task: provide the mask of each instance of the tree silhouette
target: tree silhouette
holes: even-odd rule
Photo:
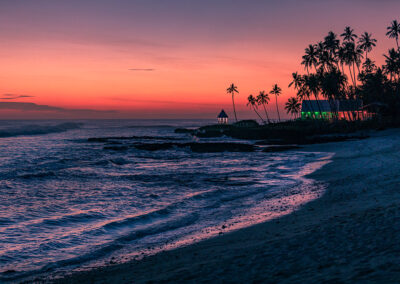
[[[377,40],[372,38],[372,35],[366,32],[363,34],[362,34],[359,40],[359,48],[365,52],[365,58],[368,59],[368,53],[372,51],[372,48],[376,46],[376,44]]]
[[[277,98],[282,92],[281,88],[276,84],[275,84],[270,92],[270,94],[276,95],[275,96],[276,100],[276,106],[278,117],[279,122],[281,121],[280,116],[278,104]]]
[[[301,104],[297,98],[296,97],[293,97],[289,98],[285,105],[285,110],[286,108],[287,114],[290,114],[295,116],[295,119],[298,114],[299,114],[301,106]]]
[[[400,24],[396,21],[398,20],[393,20],[391,23],[391,25],[387,27],[387,31],[386,35],[390,38],[394,38],[396,41],[397,47],[400,52],[399,42],[398,41],[400,34]]]
[[[341,36],[345,42],[355,42],[355,40],[358,36],[355,34],[354,33],[354,29],[350,28],[352,27],[346,26],[348,27],[345,27],[344,33],[341,34]]]
[[[236,112],[234,99],[234,95],[235,93],[239,93],[237,89],[237,85],[236,87],[233,83],[227,88],[226,92],[232,95],[232,100],[234,113],[236,122],[238,121],[237,118]]]
[[[393,82],[393,77],[397,76],[396,75],[396,73],[399,77],[400,69],[400,53],[399,53],[393,48],[389,50],[388,55],[384,55],[386,64],[383,66],[384,68],[385,73],[390,75],[390,81]]]
[[[307,71],[308,74],[309,72],[309,68],[314,67],[316,68],[318,61],[318,54],[316,46],[310,44],[305,50],[305,54],[302,58],[303,60],[301,64],[305,66],[305,68]]]
[[[265,105],[269,103],[270,99],[268,94],[264,91],[260,91],[259,95],[257,97],[257,101],[258,105],[263,105],[263,106],[268,123],[270,123],[270,121],[267,110]]]
[[[247,107],[248,105],[251,109],[252,108],[262,121],[263,122],[265,122],[258,112],[256,108],[257,108],[257,100],[254,96],[250,94],[247,99],[248,99]]]

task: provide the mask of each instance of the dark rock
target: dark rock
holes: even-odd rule
[[[154,151],[163,150],[168,150],[174,147],[183,148],[190,148],[191,151],[198,153],[204,153],[223,152],[227,151],[228,152],[251,152],[255,150],[254,146],[250,144],[236,143],[147,143],[145,144],[135,144],[134,147],[140,150]]]
[[[94,142],[107,143],[105,142],[115,143],[115,141],[109,141],[112,140],[160,140],[173,141],[177,141],[182,140],[182,138],[174,137],[167,137],[147,136],[133,136],[125,137],[121,136],[123,137],[106,137],[92,138],[88,138],[87,142]]]
[[[302,148],[294,145],[282,145],[280,146],[270,146],[263,149],[263,152],[279,152],[298,149]]]
[[[149,143],[147,144],[135,144],[134,146],[136,149],[150,151],[167,150],[173,148],[174,145],[178,145],[180,144],[168,143]]]
[[[102,149],[106,150],[119,151],[125,151],[129,149],[129,147],[127,146],[107,146]]]
[[[250,144],[234,143],[188,143],[188,144],[190,148],[193,152],[202,153],[224,152],[226,151],[229,152],[252,152],[256,149],[255,148],[254,146]]]
[[[191,129],[182,128],[178,128],[174,130],[174,133],[187,134],[185,133],[192,134],[193,134],[195,130]]]

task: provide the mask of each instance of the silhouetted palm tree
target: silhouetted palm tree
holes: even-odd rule
[[[318,53],[315,45],[311,45],[311,43],[305,50],[305,55],[301,58],[303,58],[303,60],[301,64],[305,66],[305,68],[307,71],[308,74],[309,72],[309,67],[310,69],[313,65],[316,69],[316,67],[318,63]]]
[[[340,40],[337,39],[337,35],[334,32],[330,31],[326,37],[324,39],[324,43],[325,49],[329,52],[332,57],[335,57],[338,49],[339,49],[339,46]]]
[[[359,40],[359,46],[365,53],[365,58],[368,59],[368,53],[372,51],[372,48],[376,46],[376,44],[377,40],[372,38],[372,35],[366,32],[363,34],[362,34]]]
[[[304,76],[305,83],[305,87],[308,89],[308,93],[314,95],[315,99],[316,99],[317,105],[320,114],[320,116],[322,112],[321,107],[319,100],[319,95],[320,89],[319,85],[320,85],[319,79],[319,75],[315,74],[311,74],[307,76]]]
[[[384,69],[385,73],[390,75],[390,81],[392,82],[394,76],[399,75],[400,71],[400,53],[398,52],[393,48],[389,50],[388,55],[384,55],[385,59],[385,63]]]
[[[268,123],[270,123],[270,121],[267,110],[265,105],[269,103],[270,99],[268,94],[264,91],[260,91],[259,95],[257,97],[257,101],[258,105],[263,105],[263,106]]]
[[[388,27],[387,26],[387,31],[386,35],[390,38],[394,38],[396,41],[397,47],[400,52],[399,42],[398,41],[400,34],[400,24],[396,21],[398,20],[394,20],[390,23],[392,24]]]
[[[355,42],[355,40],[358,36],[355,34],[354,33],[354,29],[350,29],[352,28],[348,26],[346,27],[345,28],[344,33],[341,34],[341,36],[345,42]]]
[[[234,113],[236,122],[238,121],[237,118],[235,107],[234,99],[234,95],[235,93],[239,93],[237,89],[237,85],[236,87],[233,83],[227,88],[227,93],[230,93],[232,96],[232,100]]]
[[[299,114],[301,106],[301,105],[297,98],[293,97],[289,98],[285,105],[285,109],[287,110],[287,114],[291,113],[290,114],[295,116],[295,119],[298,114]]]
[[[309,101],[310,99],[310,95],[305,85],[305,81],[303,76],[299,75],[298,72],[294,72],[296,73],[292,73],[292,78],[293,78],[292,82],[288,85],[288,87],[292,87],[292,85],[296,91],[297,89],[297,97],[300,102],[303,102],[301,101],[306,100],[309,108],[312,112],[314,115],[314,110],[313,110],[311,102]]]
[[[279,122],[281,121],[280,116],[278,104],[277,98],[282,92],[281,88],[276,84],[272,87],[274,88],[270,91],[270,95],[271,94],[275,95],[276,99],[276,106],[278,117]]]
[[[376,68],[375,62],[370,59],[371,58],[367,58],[363,64],[363,68],[366,73],[372,73]]]
[[[356,77],[357,79],[355,68],[357,65],[358,70],[361,63],[361,60],[363,56],[363,52],[360,48],[356,46],[354,42],[346,42],[344,45],[344,56],[343,58],[346,65],[348,65],[350,74],[351,77],[355,88],[356,88]],[[351,70],[351,66],[352,68],[354,70]]]
[[[248,97],[248,101],[247,106],[251,106],[249,107],[252,108],[262,121],[265,122],[258,112],[256,108],[257,108],[257,100],[254,96],[250,94]]]

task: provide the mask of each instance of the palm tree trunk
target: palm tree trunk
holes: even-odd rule
[[[315,93],[314,95],[315,99],[316,99],[319,112],[319,113],[322,118],[322,111],[319,101],[318,97]]]
[[[237,118],[235,106],[234,99],[234,94],[232,91],[232,97],[233,107],[236,123],[238,121]]]
[[[353,85],[354,85],[354,81],[353,76],[351,70],[351,65],[349,65],[349,69],[350,75]]]
[[[265,112],[268,123],[270,123],[270,121],[266,108],[264,103],[263,102],[263,107]]]
[[[253,107],[253,109],[258,116],[264,124],[265,121],[264,120],[257,111],[255,107]]]
[[[275,93],[276,99],[276,106],[278,117],[279,123],[281,121],[280,116],[278,105],[277,99],[277,95]]]

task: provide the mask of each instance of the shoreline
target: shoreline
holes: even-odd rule
[[[370,139],[305,146],[304,151],[336,152],[331,162],[308,177],[330,184],[322,197],[306,204],[299,210],[285,216],[184,247],[162,252],[137,261],[103,267],[83,272],[76,272],[61,279],[55,279],[55,283],[127,283],[131,282],[140,283],[151,281],[157,282],[196,281],[226,281],[301,282],[342,281],[347,282],[362,281],[392,281],[400,279],[400,270],[396,265],[400,260],[400,253],[396,246],[400,238],[400,223],[397,219],[400,215],[397,188],[399,184],[400,153],[400,131],[394,129],[375,133]]]

